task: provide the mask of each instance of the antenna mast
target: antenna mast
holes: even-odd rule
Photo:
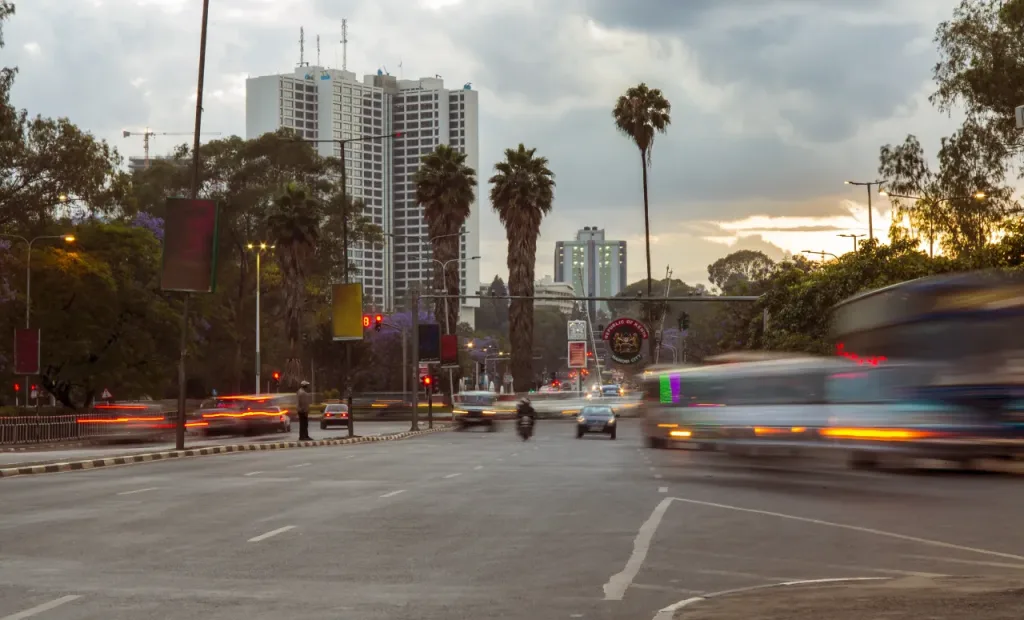
[[[308,66],[304,59],[304,28],[300,26],[300,61],[299,66],[301,67]]]
[[[343,54],[342,59],[342,69],[347,71],[347,45],[348,41],[347,36],[347,19],[342,19],[342,36],[341,41]]]
[[[316,37],[317,60],[317,65],[319,68],[320,64],[320,37],[318,34]]]

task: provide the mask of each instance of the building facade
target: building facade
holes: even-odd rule
[[[569,283],[579,296],[592,297],[615,296],[627,286],[626,276],[627,270],[627,246],[625,241],[607,240],[603,229],[587,226],[577,232],[576,239],[572,241],[558,241],[555,245],[554,268],[554,282]],[[588,307],[592,319],[597,320],[599,314],[610,315],[608,302],[589,302]]]
[[[573,285],[567,282],[555,282],[551,276],[546,275],[540,280],[535,282],[534,293],[537,296],[551,296],[564,298],[564,300],[551,300],[537,299],[534,303],[534,307],[554,307],[567,316],[571,316],[576,302],[574,301],[575,295]]]
[[[467,165],[479,170],[478,95],[468,84],[457,90],[446,89],[440,77],[403,81],[381,72],[358,79],[353,72],[322,67],[298,66],[293,73],[252,78],[246,81],[246,134],[247,140],[288,126],[306,139],[324,141],[315,146],[324,157],[341,157],[341,141],[360,137],[400,135],[377,140],[356,141],[345,144],[347,193],[365,203],[365,214],[384,231],[384,243],[352,245],[349,258],[357,270],[355,278],[364,284],[364,299],[368,309],[380,309],[386,312],[402,309],[413,284],[420,286],[422,292],[432,287],[435,266],[428,232],[412,181],[421,158],[442,143],[467,153]],[[469,259],[479,255],[479,185],[476,202],[472,206],[461,244],[461,292],[466,295],[467,282],[479,282],[479,261]],[[473,310],[480,305],[477,299],[462,299],[460,320],[474,324]]]

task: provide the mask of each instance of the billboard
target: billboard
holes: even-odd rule
[[[40,375],[41,339],[39,329],[16,329],[14,344],[14,375]]]
[[[454,334],[442,335],[440,338],[440,360],[442,365],[458,365],[458,336]]]
[[[587,345],[585,341],[570,341],[568,344],[568,368],[585,368],[587,365]]]
[[[440,330],[438,324],[434,323],[432,324],[420,324],[418,327],[418,346],[419,360],[415,361],[440,361],[441,357],[440,346]]]
[[[162,265],[160,286],[162,290],[209,293],[215,291],[218,226],[218,210],[216,201],[172,198],[167,200],[164,230]]]
[[[337,283],[332,286],[332,332],[334,341],[362,341],[364,336],[363,319],[363,292],[361,283],[351,283],[345,284]]]

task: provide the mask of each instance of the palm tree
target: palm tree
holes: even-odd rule
[[[644,209],[647,286],[647,296],[652,297],[652,281],[648,184],[648,167],[651,162],[652,150],[656,133],[666,133],[670,122],[671,105],[659,89],[650,89],[644,82],[628,89],[625,94],[619,97],[613,109],[613,117],[617,129],[636,144],[641,155]],[[646,319],[653,324],[658,318],[654,306],[649,306],[650,310]],[[650,355],[653,360],[655,343],[653,338],[649,340]]]
[[[527,389],[535,381],[532,370],[533,316],[533,302],[537,240],[542,218],[552,210],[555,184],[554,174],[548,167],[548,158],[535,156],[536,149],[528,149],[521,143],[517,149],[505,149],[505,160],[495,164],[495,174],[488,180],[491,184],[490,198],[493,206],[506,230],[508,245],[507,263],[509,270],[508,288],[511,296],[525,298],[511,300],[509,308],[509,337],[511,344],[513,381],[520,390]]]
[[[311,258],[314,254],[320,235],[321,207],[318,201],[308,195],[305,189],[293,183],[286,185],[281,194],[273,200],[267,216],[266,224],[269,236],[276,246],[275,255],[281,271],[285,296],[285,329],[289,344],[289,357],[286,362],[281,384],[293,386],[302,378],[302,369],[299,348],[301,340],[302,319],[306,292],[306,278]]]
[[[423,209],[433,247],[435,287],[449,296],[458,296],[460,291],[459,234],[470,214],[471,207],[476,197],[476,171],[465,164],[467,155],[446,145],[439,145],[436,150],[424,156],[413,178],[416,189],[416,200]],[[450,297],[446,305],[444,299],[435,299],[435,317],[445,317],[441,326],[447,335],[455,332],[458,323],[460,303]],[[446,265],[443,273],[439,263]]]

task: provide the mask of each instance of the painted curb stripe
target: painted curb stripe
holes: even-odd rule
[[[238,444],[188,449],[181,451],[168,451],[107,458],[0,469],[0,478],[47,473],[57,473],[178,458],[257,450],[271,450],[346,445],[374,442],[395,441],[427,434],[451,430],[452,426],[440,426],[433,428],[387,435],[358,437],[341,439],[306,441],[297,441],[251,444]]]

